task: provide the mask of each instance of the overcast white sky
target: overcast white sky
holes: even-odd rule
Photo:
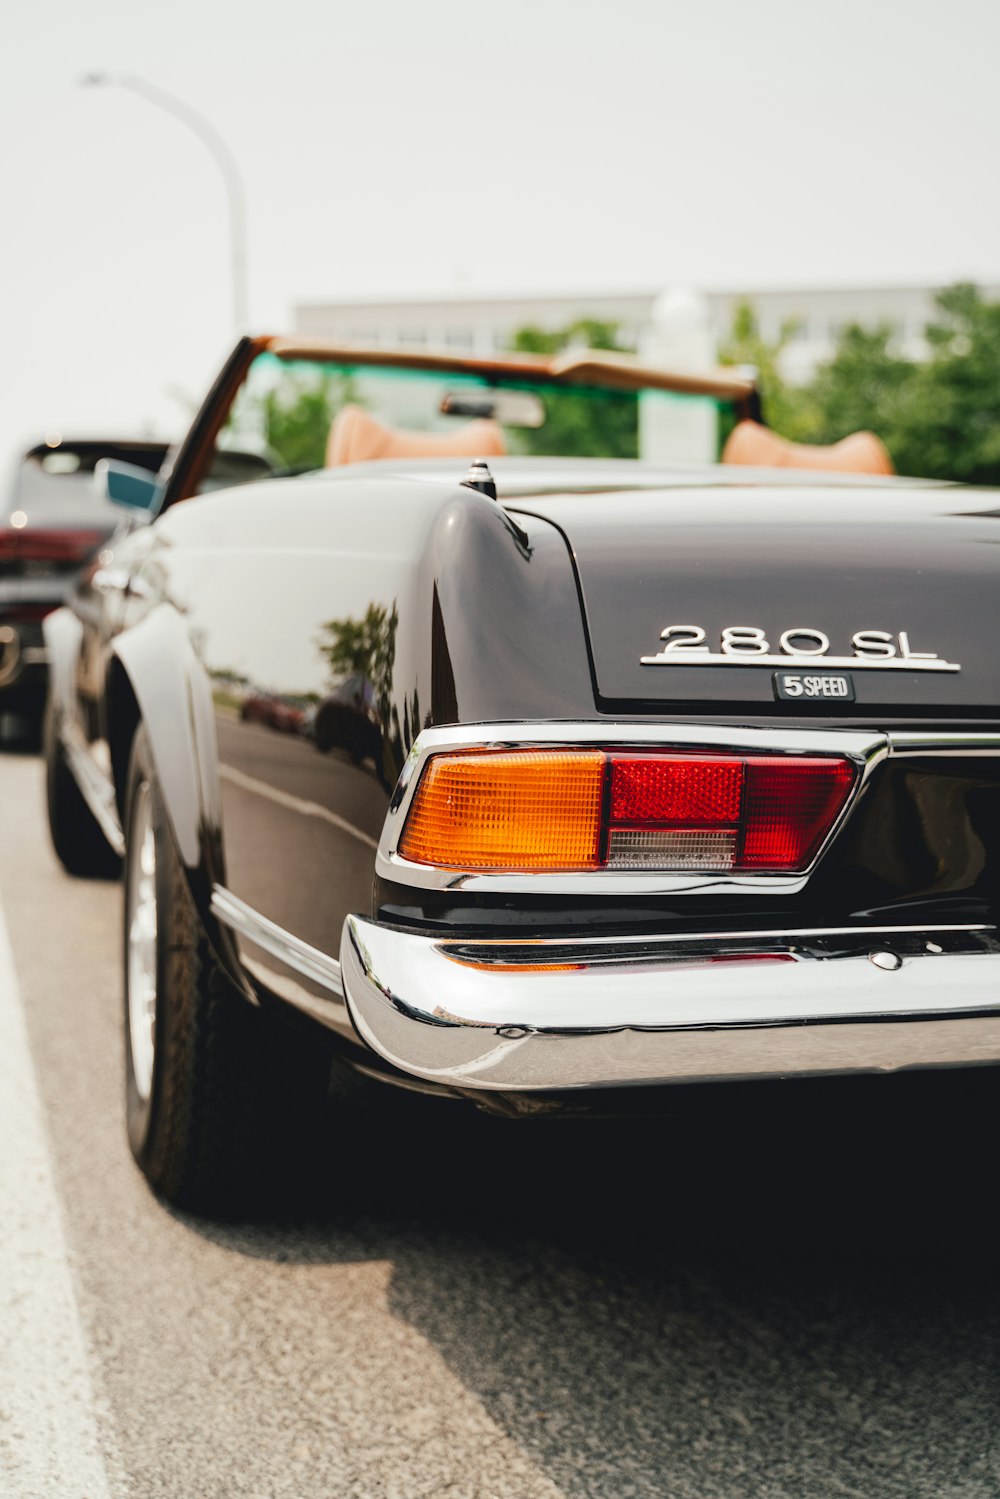
[[[226,209],[218,173],[205,148],[178,123],[126,92],[75,86],[89,69],[139,73],[210,116],[241,162],[250,206],[250,319],[257,329],[289,327],[295,301],[373,295],[648,288],[674,283],[734,287],[1000,279],[1000,6],[993,0],[614,0],[363,0],[169,0],[12,0],[0,60],[0,308],[6,348],[0,371],[1,450],[51,429],[129,434],[152,426],[170,436],[185,424],[185,402],[200,396],[231,341]]]

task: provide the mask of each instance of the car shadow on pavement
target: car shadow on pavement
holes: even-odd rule
[[[390,1260],[389,1310],[422,1333],[493,1418],[567,1495],[890,1495],[996,1494],[1000,1467],[995,1418],[1000,1399],[1000,1294],[995,1275],[994,1197],[997,1072],[679,1088],[656,1119],[510,1121],[469,1114],[463,1107],[417,1099],[337,1141],[337,1176],[284,1213],[237,1225],[184,1219],[198,1232],[240,1254],[303,1265]]]

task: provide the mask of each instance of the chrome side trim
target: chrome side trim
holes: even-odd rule
[[[589,895],[606,893],[626,896],[687,893],[795,894],[804,888],[812,871],[862,795],[873,769],[888,753],[885,733],[832,729],[755,728],[750,727],[630,721],[466,725],[422,730],[405,764],[388,812],[376,858],[377,875],[419,888],[531,894]],[[398,845],[413,796],[425,763],[433,754],[457,750],[545,747],[590,747],[594,745],[717,750],[775,755],[841,754],[854,762],[859,772],[854,789],[810,867],[796,876],[691,872],[670,874],[617,870],[531,873],[473,872],[412,863],[398,854]]]
[[[212,891],[210,906],[212,913],[223,925],[339,998],[344,996],[340,962],[299,939],[268,919],[220,885],[215,884]]]
[[[947,732],[893,731],[888,736],[889,755],[894,758],[898,757],[922,755],[991,756],[1000,755],[1000,734],[976,732]]]
[[[574,947],[546,941],[506,945],[407,933],[354,916],[345,923],[341,951],[346,1001],[358,1035],[377,1053],[406,1074],[465,1090],[528,1092],[730,1078],[869,1071],[1000,1061],[1000,941],[990,932],[947,932],[898,934],[856,929],[848,939],[810,934],[793,940],[777,935],[703,939],[689,934],[681,947],[639,937],[618,948],[580,940]]]
[[[287,973],[241,951],[240,960],[243,967],[262,987],[312,1019],[352,1039],[356,1039],[343,1000],[328,990],[318,995]],[[256,1005],[260,1002],[259,994],[254,990],[250,996]]]
[[[121,858],[125,853],[125,839],[119,816],[113,781],[101,772],[87,746],[79,729],[75,724],[64,719],[59,725],[57,730],[70,769],[87,805],[112,849]]]

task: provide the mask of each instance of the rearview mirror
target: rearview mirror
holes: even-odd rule
[[[448,392],[442,397],[439,408],[442,415],[470,418],[485,418],[494,420],[503,426],[537,429],[544,425],[546,413],[542,400],[532,392],[511,389],[483,388]]]
[[[142,467],[118,460],[102,459],[96,463],[94,471],[98,492],[111,502],[122,507],[147,513],[155,512],[160,500],[162,491],[157,477]]]

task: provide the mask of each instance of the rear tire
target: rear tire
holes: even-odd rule
[[[116,878],[121,868],[121,861],[108,842],[87,804],[68,763],[64,747],[57,731],[54,701],[50,696],[44,714],[42,738],[46,772],[46,799],[48,822],[52,843],[58,858],[69,874],[82,877]]]
[[[328,1062],[321,1046],[301,1046],[302,1038],[277,1025],[239,994],[215,955],[197,911],[173,839],[143,726],[134,741],[128,778],[125,877],[125,1065],[127,1133],[132,1154],[155,1192],[179,1207],[216,1215],[247,1209],[272,1196],[278,1180],[286,1181],[291,1129],[297,1136],[308,1122],[315,1128],[324,1111]]]

